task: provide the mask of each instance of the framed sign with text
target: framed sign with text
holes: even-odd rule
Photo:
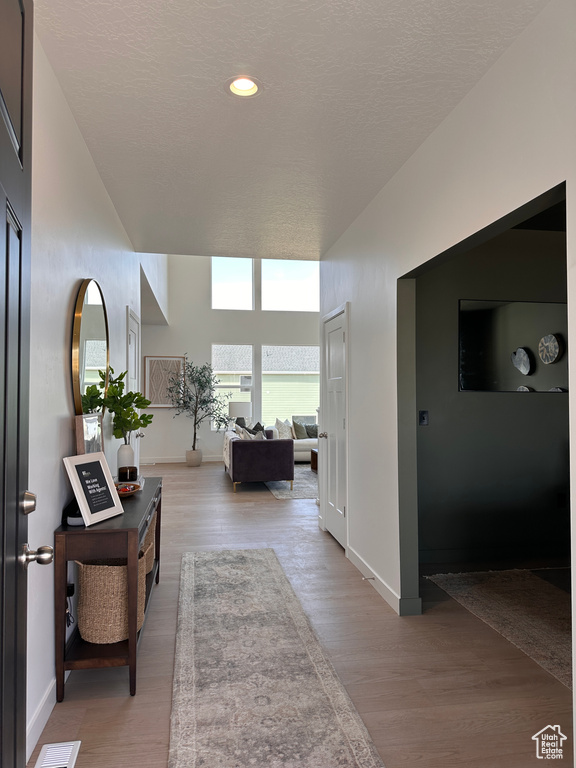
[[[98,452],[68,457],[63,459],[71,484],[85,524],[88,526],[124,512],[107,462],[104,453]]]

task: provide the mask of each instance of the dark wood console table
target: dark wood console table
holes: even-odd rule
[[[159,582],[162,478],[146,478],[143,490],[129,498],[122,499],[124,513],[88,527],[62,526],[55,531],[54,562],[55,566],[55,626],[57,702],[64,699],[64,678],[67,670],[129,666],[130,695],[136,695],[136,664],[138,639],[142,631],[137,629],[138,553],[155,511],[156,516],[154,568],[146,577],[146,612],[149,606],[149,598],[154,584]],[[66,642],[67,561],[105,559],[109,558],[126,558],[128,573],[128,618],[129,638],[121,642],[109,644],[95,644],[86,642],[81,638],[77,627]]]

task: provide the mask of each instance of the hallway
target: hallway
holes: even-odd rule
[[[75,768],[132,768],[167,768],[174,645],[181,553],[197,549],[273,547],[321,642],[371,734],[387,768],[412,767],[526,768],[538,764],[531,736],[548,724],[559,724],[568,738],[568,755],[572,751],[572,692],[451,599],[438,599],[438,591],[426,589],[423,616],[399,618],[349,562],[333,538],[317,528],[317,505],[311,500],[277,501],[263,485],[240,486],[235,494],[221,463],[206,463],[196,470],[178,464],[145,467],[144,475],[164,477],[160,584],[155,588],[139,651],[137,696],[129,697],[127,668],[73,672],[68,679],[64,702],[57,704],[28,766],[34,766],[41,744],[76,739],[83,741]],[[561,762],[565,768],[573,764],[568,756]]]

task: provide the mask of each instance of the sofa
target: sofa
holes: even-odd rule
[[[224,440],[224,459],[225,469],[232,481],[234,493],[238,484],[245,482],[290,481],[292,490],[294,477],[294,441],[290,439],[270,439],[274,436],[270,430],[266,430],[268,439],[255,440],[243,439],[234,431],[230,430],[225,433]]]
[[[294,446],[294,462],[311,462],[311,451],[318,448],[318,437],[297,437],[294,430],[294,422],[301,424],[312,426],[316,425],[316,415],[292,415],[291,433]],[[274,439],[279,439],[279,431],[276,425],[273,427],[266,427],[266,433],[272,432]]]

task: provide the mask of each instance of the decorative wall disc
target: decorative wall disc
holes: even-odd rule
[[[553,334],[549,334],[541,337],[538,348],[539,357],[544,364],[550,364],[556,362],[561,356],[561,346],[559,337]]]
[[[511,355],[511,361],[518,371],[524,375],[530,375],[532,368],[529,352],[525,348],[519,347]]]

